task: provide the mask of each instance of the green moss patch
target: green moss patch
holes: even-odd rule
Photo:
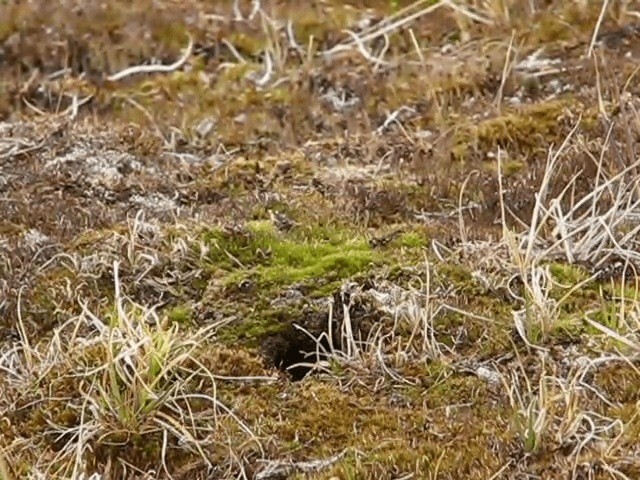
[[[246,278],[254,279],[259,285],[269,287],[280,287],[295,283],[308,281],[312,279],[316,282],[329,282],[343,279],[369,268],[379,258],[363,237],[348,237],[344,232],[337,231],[324,238],[309,237],[304,231],[289,233],[281,233],[268,221],[254,221],[247,224],[247,229],[239,233],[230,233],[216,230],[205,233],[204,238],[210,249],[208,256],[211,268],[221,270],[225,276],[225,282],[229,284],[237,283]]]

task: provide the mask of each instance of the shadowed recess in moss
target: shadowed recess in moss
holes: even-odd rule
[[[248,223],[242,231],[227,232],[220,230],[211,230],[205,234],[204,239],[209,249],[208,258],[214,270],[222,271],[226,282],[234,283],[248,277],[254,279],[262,285],[285,285],[312,279],[321,279],[328,281],[343,279],[362,271],[380,259],[371,248],[365,238],[357,236],[351,236],[339,230],[330,234],[317,235],[316,230],[281,233],[268,221],[256,221]]]

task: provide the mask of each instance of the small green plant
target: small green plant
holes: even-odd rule
[[[524,372],[524,368],[520,365],[523,375],[519,376],[512,372],[509,380],[502,375],[502,383],[506,390],[511,406],[514,411],[513,427],[525,451],[529,453],[536,453],[540,448],[552,425],[552,419],[549,412],[552,402],[547,386],[548,377],[542,375],[537,385],[532,385]],[[520,377],[524,378],[524,385],[521,384]],[[544,362],[541,370],[544,370]]]
[[[190,307],[186,305],[177,305],[168,310],[167,315],[167,320],[172,324],[178,324],[183,326],[187,325],[191,323],[191,319],[192,311]]]
[[[515,426],[525,451],[529,453],[535,453],[540,448],[543,438],[544,430],[546,419],[546,409],[538,407],[536,399],[532,399],[527,407],[519,410],[516,414],[515,422]]]

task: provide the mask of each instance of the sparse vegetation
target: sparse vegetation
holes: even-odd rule
[[[303,2],[163,0],[52,3],[0,1],[0,479],[393,479],[640,478],[637,452],[640,307],[638,288],[640,214],[638,140],[640,133],[638,70],[640,10],[633,1],[393,0]]]

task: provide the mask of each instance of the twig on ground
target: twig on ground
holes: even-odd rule
[[[263,480],[278,479],[289,476],[297,472],[304,473],[311,473],[320,471],[329,467],[341,459],[346,454],[347,449],[329,458],[309,461],[300,462],[270,461],[266,467],[254,477],[257,480]]]
[[[189,42],[184,54],[175,62],[169,65],[140,65],[129,67],[121,71],[107,77],[107,81],[114,82],[121,80],[129,76],[140,74],[157,73],[170,73],[179,69],[184,65],[192,53],[194,44],[193,38],[189,34]]]

